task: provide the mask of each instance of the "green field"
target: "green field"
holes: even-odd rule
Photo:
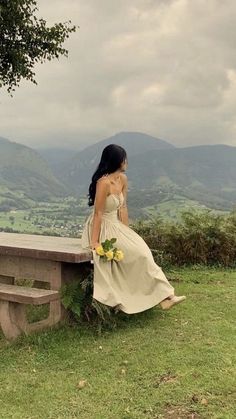
[[[232,270],[208,269],[196,266],[188,269],[177,269],[166,272],[167,276],[175,287],[177,294],[187,294],[187,301],[167,312],[162,311],[159,307],[134,315],[118,314],[117,327],[113,330],[105,330],[99,336],[94,328],[87,324],[73,325],[64,325],[59,328],[20,338],[16,342],[9,344],[0,335],[0,417],[6,419],[74,419],[121,419],[188,418],[235,419],[236,415],[235,402],[236,391],[235,382],[235,356],[236,338],[235,329],[236,307],[236,272]]]
[[[0,186],[0,227],[5,231],[12,231],[21,233],[38,234],[51,234],[76,237],[81,235],[82,228],[86,217],[91,210],[88,206],[85,196],[78,198],[71,196],[63,198],[54,198],[49,202],[37,202],[30,199],[21,191],[11,191],[4,186]],[[134,222],[138,219],[149,219],[157,216],[161,216],[163,220],[181,222],[181,212],[189,210],[197,210],[202,211],[210,209],[196,200],[189,199],[172,191],[163,193],[150,191],[142,191],[142,195],[139,191],[132,191],[128,198],[128,202],[130,221]],[[229,211],[211,209],[212,213],[226,214]],[[8,210],[1,210],[2,206],[10,209]]]
[[[197,201],[191,200],[182,196],[175,195],[170,199],[166,199],[162,202],[158,203],[155,205],[149,206],[144,208],[143,211],[146,217],[150,217],[161,216],[165,220],[173,221],[174,220],[178,222],[181,220],[181,212],[185,211],[194,210],[204,211],[205,210],[209,210],[209,208],[202,204]],[[216,214],[216,213],[224,215],[228,213],[228,211],[219,210],[211,209],[212,213]]]
[[[38,202],[25,209],[20,209],[16,208],[9,211],[0,211],[0,228],[6,231],[11,228],[14,232],[34,234],[52,234],[66,236],[79,236],[85,217],[86,209],[79,205],[74,197],[69,198],[59,199],[54,202]]]

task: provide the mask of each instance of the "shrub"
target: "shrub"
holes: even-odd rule
[[[140,221],[133,226],[134,230],[143,237],[153,252],[154,259],[162,266],[195,264],[216,265],[220,265],[226,267],[232,267],[236,265],[236,213],[235,211],[226,216],[215,214],[209,210],[201,212],[192,210],[193,211],[186,211],[182,213],[182,221],[177,224],[173,222],[165,222],[159,218],[144,222]]]

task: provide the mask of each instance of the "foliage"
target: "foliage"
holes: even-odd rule
[[[105,241],[101,243],[105,252],[108,252],[109,250],[113,250],[113,246],[117,239],[116,238],[112,238],[111,240],[106,239]]]
[[[225,216],[212,214],[210,210],[205,212],[195,211],[186,211],[182,213],[182,222],[177,224],[170,222],[164,222],[160,217],[147,222],[139,222],[133,226],[136,232],[142,236],[152,250],[154,258],[163,266],[176,265],[200,264],[207,265],[218,265],[227,267],[231,267],[235,266],[236,260],[236,212],[234,211]]]
[[[81,277],[76,278],[68,283],[62,285],[60,292],[62,303],[69,313],[74,322],[86,321],[96,326],[99,332],[105,327],[112,328],[116,327],[116,320],[115,318],[116,310],[93,299],[93,268],[87,268]]]
[[[13,91],[19,84],[22,78],[37,84],[35,80],[34,65],[38,62],[42,63],[47,60],[51,60],[60,56],[67,56],[68,52],[63,46],[64,41],[68,38],[70,33],[75,31],[76,27],[71,25],[71,21],[63,23],[57,23],[51,27],[47,27],[46,21],[42,18],[35,16],[38,9],[36,0],[0,0],[0,37],[1,41],[0,46],[0,87],[6,86],[9,93]]]

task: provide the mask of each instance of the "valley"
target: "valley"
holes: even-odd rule
[[[34,149],[0,137],[0,227],[1,231],[79,237],[81,233],[85,219],[92,209],[87,206],[87,192],[91,177],[96,167],[103,148],[108,144],[115,143],[120,145],[126,149],[128,154],[128,168],[127,173],[129,184],[128,203],[130,222],[158,217],[176,222],[181,221],[181,212],[190,210],[207,211],[223,214],[235,210],[236,198],[236,147],[219,144],[208,146],[197,146],[178,148],[163,140],[142,133],[132,132],[122,132],[88,146],[81,150],[62,149],[58,147],[46,149]]]
[[[9,211],[0,211],[0,231],[13,232],[29,234],[39,234],[68,237],[80,237],[85,217],[87,212],[85,205],[82,200],[79,202],[73,197],[68,197],[70,198],[59,199],[54,202],[35,202],[30,209],[13,209]]]
[[[86,218],[92,209],[87,206],[87,199],[84,197],[79,199],[72,196],[61,198],[54,199],[54,202],[40,202],[27,201],[25,204],[26,209],[12,209],[4,211],[0,211],[0,230],[7,232],[15,232],[29,234],[40,234],[67,237],[81,237],[83,226]],[[146,220],[160,217],[166,221],[170,221],[181,222],[181,211],[194,210],[204,211],[210,209],[205,206],[196,201],[180,196],[173,194],[163,194],[161,199],[154,201],[155,197],[151,197],[149,201],[144,202],[139,198],[146,195],[143,190],[143,196],[138,190],[137,196],[134,191],[130,194],[129,213],[130,223],[143,219]],[[229,211],[211,209],[213,213],[225,214]],[[29,208],[26,207],[30,204]]]

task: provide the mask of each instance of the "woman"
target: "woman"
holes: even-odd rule
[[[110,144],[103,150],[100,162],[93,176],[89,189],[89,206],[94,206],[94,210],[86,221],[82,236],[82,247],[91,249],[93,253],[94,267],[94,285],[93,298],[106,305],[114,307],[128,314],[144,311],[158,304],[165,310],[185,300],[185,296],[178,297],[174,295],[174,289],[167,279],[162,270],[155,262],[149,248],[143,239],[133,230],[128,226],[127,193],[127,178],[124,173],[127,167],[127,158],[126,151],[118,145]],[[124,252],[124,259],[118,262],[104,262],[96,253],[95,249],[104,241],[113,238],[117,238],[116,247]]]

